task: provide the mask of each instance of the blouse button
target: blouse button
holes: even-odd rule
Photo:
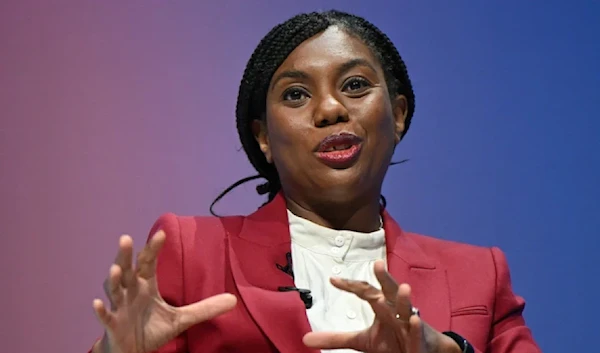
[[[349,310],[348,312],[347,310],[346,316],[350,319],[355,319],[357,315],[356,316],[356,312]]]
[[[343,246],[345,242],[345,240],[343,236],[339,235],[335,238],[335,245],[337,245],[339,247]]]
[[[332,267],[332,272],[337,275],[341,273],[341,268],[338,266],[336,265]]]

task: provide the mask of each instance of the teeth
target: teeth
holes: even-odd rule
[[[349,149],[352,146],[348,145],[339,145],[331,147],[330,147],[324,152],[329,152],[343,150]]]

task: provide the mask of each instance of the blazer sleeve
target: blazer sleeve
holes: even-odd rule
[[[541,350],[534,340],[530,329],[526,326],[523,314],[525,303],[524,299],[513,292],[512,287],[509,269],[505,255],[499,248],[494,247],[490,249],[495,267],[496,275],[496,280],[495,301],[491,337],[486,351],[489,353],[541,353]]]
[[[181,231],[178,219],[174,214],[168,213],[158,218],[150,230],[147,240],[149,241],[156,232],[161,229],[165,232],[166,238],[157,260],[157,267],[156,272],[159,292],[165,301],[173,306],[185,306],[184,293],[183,262],[183,249],[181,235]],[[162,347],[152,353],[188,353],[186,334],[185,332],[179,336],[172,340]],[[91,348],[88,353],[92,352]]]

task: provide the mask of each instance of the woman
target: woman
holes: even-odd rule
[[[315,352],[321,349],[342,349],[369,352],[454,353],[463,352],[540,352],[522,318],[524,301],[512,292],[507,264],[503,253],[496,248],[488,249],[444,241],[403,231],[380,204],[381,186],[395,148],[409,128],[415,105],[412,88],[404,63],[391,41],[373,25],[361,18],[337,11],[298,15],[272,29],[256,48],[242,78],[237,107],[237,125],[240,138],[251,163],[267,182],[258,192],[269,194],[269,202],[248,217],[181,217],[166,213],[154,224],[149,241],[132,267],[132,238],[121,236],[117,258],[104,285],[111,307],[96,299],[92,305],[106,332],[91,350],[98,353],[189,352]]]

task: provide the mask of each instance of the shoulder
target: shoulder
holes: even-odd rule
[[[499,248],[495,246],[481,246],[437,238],[427,235],[409,232],[405,232],[405,235],[414,241],[422,250],[426,254],[435,262],[447,270],[448,277],[463,281],[467,278],[475,278],[490,280],[492,283],[498,281],[510,281],[509,269],[505,253]]]
[[[164,231],[166,238],[164,247],[182,255],[187,252],[200,252],[210,254],[213,250],[225,247],[226,235],[226,227],[236,227],[242,224],[245,216],[229,216],[225,217],[180,215],[170,212],[160,215],[154,222],[149,233],[149,237],[151,237],[160,230]]]
[[[479,246],[453,241],[441,239],[414,233],[408,233],[407,236],[411,238],[435,264],[437,268],[444,271],[452,299],[452,312],[458,312],[466,308],[485,308],[486,313],[494,314],[499,296],[503,296],[498,292],[502,288],[510,288],[510,275],[504,254],[499,248]]]
[[[413,241],[428,255],[432,258],[444,264],[453,264],[460,263],[467,264],[472,264],[473,261],[478,263],[485,262],[493,257],[492,252],[497,248],[481,246],[449,240],[442,239],[427,235],[411,232],[405,232],[404,235],[408,237]]]
[[[196,216],[180,215],[169,212],[170,213],[165,213],[159,216],[154,223],[151,232],[151,234],[161,229],[168,233],[181,233],[187,235],[195,232],[199,229],[204,229],[213,230],[221,226],[220,218],[212,216]]]
[[[217,293],[207,292],[200,290],[194,284],[211,282],[218,284],[222,282],[226,272],[226,258],[227,241],[222,223],[223,219],[218,217],[204,216],[192,216],[178,215],[174,213],[164,213],[156,219],[150,230],[148,240],[161,230],[165,233],[165,240],[157,257],[156,271],[159,289],[163,297],[168,303],[178,306],[186,304]],[[210,287],[214,289],[219,285]]]

